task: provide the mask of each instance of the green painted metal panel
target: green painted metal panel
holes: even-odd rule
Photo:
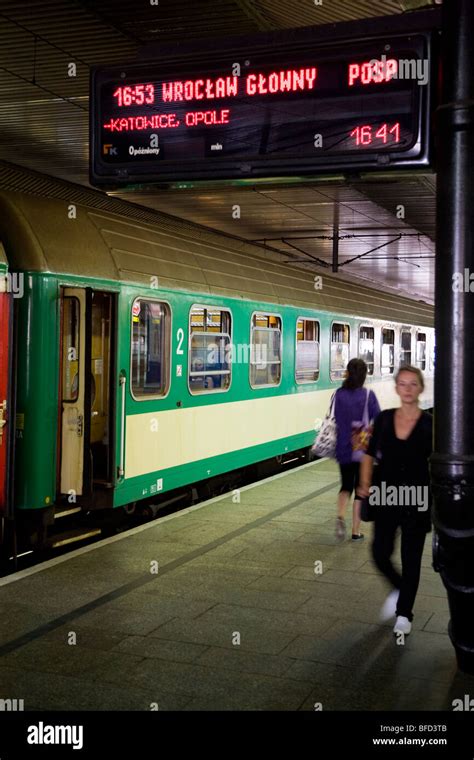
[[[24,285],[24,297],[16,300],[17,310],[15,316],[18,327],[17,408],[16,424],[15,483],[15,501],[18,508],[41,508],[52,504],[55,499],[56,449],[56,434],[58,422],[59,326],[59,306],[57,280],[43,275],[30,276],[26,275]]]

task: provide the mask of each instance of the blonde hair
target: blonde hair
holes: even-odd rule
[[[423,374],[420,369],[414,366],[410,365],[405,365],[400,367],[397,372],[394,379],[397,384],[399,376],[403,372],[409,372],[416,375],[419,382],[423,390],[425,386]]]

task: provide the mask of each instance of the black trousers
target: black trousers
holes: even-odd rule
[[[340,492],[347,492],[351,495],[354,490],[356,494],[359,485],[360,467],[360,463],[356,462],[344,464],[339,464],[341,479],[341,483]]]
[[[413,618],[413,608],[420,578],[422,554],[426,537],[426,525],[424,521],[418,520],[412,516],[397,516],[384,514],[375,518],[372,552],[375,563],[379,569],[393,586],[393,587],[400,590],[396,612],[397,616],[405,616],[410,622]],[[393,565],[391,559],[398,527],[401,527],[401,552],[402,574],[397,571]]]

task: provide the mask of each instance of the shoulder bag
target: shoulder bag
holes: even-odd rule
[[[325,457],[334,458],[336,453],[337,433],[337,425],[334,413],[335,401],[336,392],[331,399],[330,408],[323,421],[312,449],[312,453],[319,457]]]

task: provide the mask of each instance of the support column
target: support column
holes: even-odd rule
[[[444,0],[442,23],[442,98],[436,116],[437,174],[436,248],[436,343],[434,452],[431,463],[434,503],[434,562],[441,575],[448,594],[450,613],[449,633],[456,652],[459,668],[474,674],[474,292],[460,288],[457,279],[461,273],[463,283],[465,270],[474,272],[474,0]]]
[[[336,196],[334,200],[333,221],[333,237],[332,260],[332,272],[337,273],[339,268],[339,197],[339,193],[336,193]]]

